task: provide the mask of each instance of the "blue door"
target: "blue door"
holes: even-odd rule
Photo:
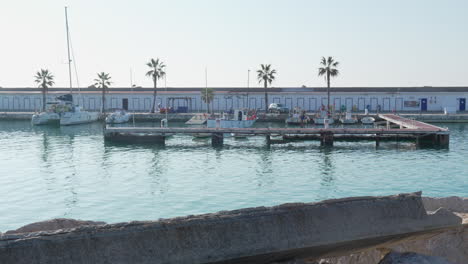
[[[459,111],[465,111],[466,109],[466,98],[460,98],[459,101]]]
[[[421,98],[421,111],[427,111],[427,98],[423,98],[422,100]]]

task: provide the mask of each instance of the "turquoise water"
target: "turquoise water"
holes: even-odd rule
[[[468,126],[464,124],[443,124],[451,130],[450,149],[416,149],[412,143],[383,143],[377,150],[374,142],[336,142],[332,149],[320,148],[318,142],[297,142],[266,148],[264,137],[251,138],[247,140],[225,139],[225,146],[220,149],[211,148],[209,140],[194,140],[188,136],[175,136],[166,141],[166,147],[135,145],[118,145],[104,142],[100,123],[67,127],[32,127],[28,121],[9,122],[3,121],[0,125],[0,222],[0,232],[16,228],[28,223],[58,217],[62,217],[113,222],[136,220],[149,220],[257,206],[267,206],[290,202],[309,202],[338,197],[370,195],[382,195],[422,190],[424,195],[437,196],[459,195],[468,197],[468,147],[467,138]]]

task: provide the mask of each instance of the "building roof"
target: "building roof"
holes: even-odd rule
[[[422,87],[331,87],[331,92],[342,92],[346,93],[350,92],[355,93],[368,93],[381,92],[388,93],[411,92],[464,92],[468,93],[468,86],[447,86],[439,87],[426,86]],[[324,87],[308,87],[304,88],[300,87],[275,87],[267,89],[269,92],[290,93],[295,93],[326,92],[328,88]],[[254,93],[264,92],[264,88],[228,87],[209,87],[217,93],[245,93],[249,92]],[[170,87],[166,88],[158,88],[158,92],[162,92],[179,93],[199,93],[206,88],[201,87]],[[143,93],[152,92],[154,88],[144,88],[140,87],[136,88],[122,87],[109,88],[109,92],[114,93]],[[41,88],[0,88],[0,93],[31,93],[40,92]],[[67,93],[70,88],[54,88],[48,88],[48,92],[63,93]],[[102,90],[98,88],[81,88],[81,91],[86,93],[91,92],[91,93],[102,92]],[[77,92],[78,88],[74,88],[73,91]]]

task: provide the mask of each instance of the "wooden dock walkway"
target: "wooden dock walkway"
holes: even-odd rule
[[[378,117],[387,121],[387,127],[375,128],[351,128],[343,127],[321,128],[226,128],[186,127],[106,127],[104,133],[106,139],[118,141],[143,141],[164,143],[166,135],[173,134],[212,134],[212,145],[223,145],[224,134],[245,134],[257,136],[266,136],[268,145],[270,142],[270,136],[275,135],[287,136],[296,135],[311,135],[311,138],[320,138],[322,145],[333,145],[333,141],[334,135],[346,135],[348,139],[354,137],[358,138],[371,138],[375,139],[378,145],[379,139],[393,137],[397,140],[399,136],[406,138],[414,138],[418,142],[432,143],[435,145],[448,145],[449,141],[449,133],[448,129],[443,128],[391,114],[383,114]],[[391,128],[389,124],[394,124],[400,126],[400,128]]]

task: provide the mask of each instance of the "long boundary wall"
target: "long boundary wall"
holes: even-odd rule
[[[368,107],[373,113],[379,109],[384,112],[421,111],[424,99],[428,111],[443,111],[446,106],[455,111],[466,108],[465,104],[468,97],[468,88],[452,90],[440,88],[440,91],[432,89],[424,90],[404,89],[388,92],[385,87],[379,91],[375,89],[359,89],[347,88],[351,91],[342,88],[332,92],[330,102],[335,109],[346,108],[347,111],[362,112]],[[281,103],[290,108],[299,107],[306,110],[314,112],[327,103],[327,93],[322,89],[271,89],[269,93],[269,103]],[[248,106],[252,109],[265,109],[264,94],[263,89],[253,89],[249,92],[240,88],[227,91],[220,89],[215,89],[213,102],[210,107],[215,111],[225,111],[230,109],[243,108]],[[27,89],[23,91],[19,89],[0,89],[0,111],[32,111],[41,109],[42,101],[42,96],[39,89]],[[125,100],[128,105],[128,111],[150,111],[152,104],[152,89],[146,89],[133,92],[129,89],[114,89],[107,94],[106,109],[122,108]],[[157,98],[157,103],[163,107],[172,106],[175,110],[179,107],[188,107],[190,112],[206,111],[206,104],[202,101],[200,89],[175,90],[167,91],[160,89]],[[101,106],[101,92],[97,90],[83,89],[79,96],[75,93],[74,101],[86,109],[91,110],[99,110]],[[49,92],[47,97],[49,101],[60,95],[68,93],[67,89],[56,89]],[[168,98],[179,98],[169,102]],[[190,98],[190,100],[185,100],[180,98]]]

